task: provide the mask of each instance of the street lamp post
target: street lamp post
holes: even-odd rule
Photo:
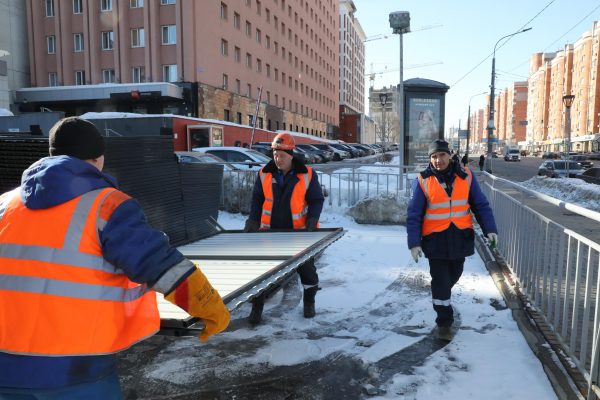
[[[474,97],[486,94],[486,92],[482,92],[474,95],[469,99],[468,113],[467,126],[467,138],[466,149],[465,153],[468,161],[469,153],[470,131],[471,121],[471,111],[470,113],[471,107],[471,102]]]
[[[381,141],[383,142],[387,142],[387,136],[386,115],[386,106],[388,95],[388,93],[380,93],[379,96],[380,101],[382,108],[382,118],[381,137]]]
[[[575,98],[575,95],[566,95],[562,97],[563,103],[566,108],[565,119],[566,147],[566,177],[569,177],[570,158],[571,138],[571,114],[570,116],[571,107]]]
[[[398,144],[399,148],[399,190],[403,189],[404,146],[404,124],[405,120],[404,111],[404,95],[403,72],[403,34],[410,32],[410,14],[406,11],[397,11],[389,14],[389,22],[394,34],[399,34],[399,76],[400,80],[398,88],[399,95],[398,96],[399,110],[398,114],[399,118],[399,140]]]
[[[494,106],[495,98],[494,100],[495,80],[495,55],[496,49],[498,45],[502,40],[527,31],[531,30],[533,28],[525,28],[511,34],[501,37],[496,43],[494,47],[493,54],[492,64],[491,79],[490,96],[489,109],[489,115],[487,127],[487,162],[486,171],[492,174],[492,140],[494,135],[493,132],[495,128],[494,125]]]

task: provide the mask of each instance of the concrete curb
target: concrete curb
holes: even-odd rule
[[[559,341],[553,335],[545,323],[528,304],[528,299],[521,294],[505,262],[494,254],[486,245],[481,235],[476,235],[476,248],[498,289],[501,293],[517,324],[529,346],[541,363],[559,400],[585,400],[583,393],[587,393],[587,383],[581,373],[567,363],[565,353]]]

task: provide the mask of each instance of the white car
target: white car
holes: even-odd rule
[[[212,154],[218,157],[237,168],[242,169],[251,169],[258,170],[271,160],[271,159],[258,151],[242,147],[201,147],[191,149],[195,152],[198,152]]]

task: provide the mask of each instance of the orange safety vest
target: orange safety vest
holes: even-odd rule
[[[445,190],[438,181],[434,175],[424,179],[419,174],[418,178],[419,184],[427,200],[427,204],[422,229],[422,236],[426,236],[432,233],[446,230],[452,223],[460,229],[473,228],[473,224],[468,199],[472,176],[470,170],[466,167],[467,178],[456,177],[454,183],[451,197],[449,198]]]
[[[306,229],[306,216],[308,212],[308,206],[305,199],[306,193],[312,178],[312,168],[307,166],[307,173],[300,173],[296,174],[299,181],[295,186],[292,193],[290,205],[294,229]],[[264,173],[264,167],[259,171],[263,192],[265,199],[262,207],[261,224],[260,229],[265,230],[270,229],[271,217],[274,199],[273,192],[273,173]]]
[[[0,196],[0,352],[27,355],[57,356],[98,355],[118,352],[156,333],[160,323],[155,294],[145,286],[130,281],[125,274],[103,258],[99,235],[115,209],[130,197],[114,188],[106,188],[92,191],[59,205],[47,209],[29,210],[21,201],[18,189]]]

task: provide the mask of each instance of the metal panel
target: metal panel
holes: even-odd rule
[[[330,234],[330,231],[318,232],[277,232],[233,233],[221,234],[178,248],[186,257],[203,256],[217,256],[221,259],[225,258],[248,259],[256,257],[263,259],[275,257],[285,259],[296,255]]]
[[[221,295],[226,306],[232,310],[273,288],[283,283],[299,266],[310,258],[318,255],[327,247],[345,233],[340,227],[332,229],[321,229],[315,232],[297,231],[242,233],[238,231],[222,231],[213,236],[178,248],[187,257],[197,263]],[[183,335],[203,328],[197,318],[190,317],[187,313],[163,299],[162,295],[158,295],[159,310],[161,317],[161,325],[164,333]]]

